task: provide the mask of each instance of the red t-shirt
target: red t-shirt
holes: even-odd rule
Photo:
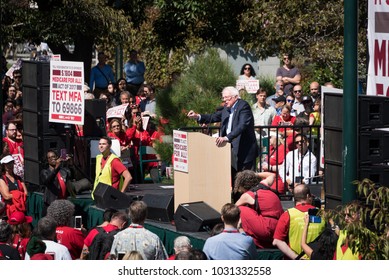
[[[85,237],[84,244],[88,247],[90,247],[94,239],[99,232],[96,228],[93,228],[89,233],[86,238]],[[118,227],[114,225],[110,224],[107,225],[102,228],[108,233],[114,230],[118,229]]]
[[[21,141],[15,140],[17,141],[12,141],[12,140],[6,137],[4,139],[3,137],[3,142],[5,142],[7,143],[9,148],[9,152],[11,155],[14,154],[21,154],[24,159],[24,155],[23,142]]]
[[[127,136],[125,132],[120,132],[119,135],[114,134],[116,133],[110,132],[106,135],[108,135],[108,137],[119,140],[120,146],[128,146],[130,144],[130,140]]]
[[[127,169],[123,164],[120,159],[116,158],[112,160],[111,165],[111,173],[112,179],[111,177],[112,186],[113,188],[118,189],[119,189],[120,179],[122,173]],[[106,159],[102,158],[102,163],[101,161],[102,167],[104,167],[108,158]]]
[[[68,248],[70,254],[73,260],[79,258],[83,247],[84,241],[84,237],[81,231],[77,229],[66,226],[58,226],[56,230],[56,234],[57,240],[58,243],[63,245]]]

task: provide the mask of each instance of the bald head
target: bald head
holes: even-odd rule
[[[308,186],[304,184],[297,184],[294,188],[294,196],[295,202],[306,203],[312,203],[310,190]]]
[[[320,86],[318,82],[315,81],[310,84],[310,93],[312,97],[316,98],[320,92]]]

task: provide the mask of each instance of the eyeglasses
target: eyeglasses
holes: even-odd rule
[[[47,156],[48,159],[56,159],[59,157],[55,155],[51,155],[53,156]]]
[[[249,67],[245,67],[244,70],[251,70],[251,68]]]
[[[296,145],[305,143],[305,140],[297,140],[299,141],[295,141],[295,143]]]
[[[9,131],[16,131],[18,129],[6,129]]]
[[[289,57],[283,57],[283,60],[290,60]]]
[[[303,91],[301,90],[295,90],[294,93],[301,93]]]
[[[222,99],[222,101],[230,101],[231,100],[233,96],[223,96]]]
[[[289,103],[294,103],[294,100],[290,99],[285,100]]]
[[[115,125],[110,128],[120,128],[120,125]]]

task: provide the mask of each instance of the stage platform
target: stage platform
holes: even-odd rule
[[[174,253],[173,247],[174,239],[179,236],[184,235],[190,239],[193,247],[200,249],[202,249],[207,238],[210,238],[210,233],[205,231],[195,232],[185,232],[177,231],[173,221],[171,222],[162,222],[151,220],[147,220],[144,227],[146,228],[159,236],[165,247],[169,255]],[[69,198],[69,200],[75,204],[75,215],[81,215],[83,218],[83,223],[85,228],[90,229],[103,222],[103,214],[104,210],[96,206],[89,193],[79,195],[74,198]],[[152,194],[156,196],[174,196],[174,187],[161,184],[144,184],[142,185],[132,185],[126,195],[129,196],[131,201],[140,200],[147,194]],[[43,207],[43,193],[37,192],[33,192],[28,195],[27,211],[27,215],[31,216],[34,218],[32,225],[35,226],[40,218]],[[277,249],[262,249],[258,251],[258,259],[263,260],[275,260],[282,259],[282,253]]]

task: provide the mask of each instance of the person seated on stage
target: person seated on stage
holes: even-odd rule
[[[221,218],[224,223],[224,231],[221,233],[207,239],[204,245],[203,251],[210,260],[242,260],[257,259],[257,251],[253,239],[245,234],[242,229],[238,230],[238,224],[240,220],[240,211],[239,207],[231,203],[226,203],[221,210]]]
[[[99,141],[99,151],[102,153],[96,157],[96,175],[92,194],[92,198],[94,198],[93,193],[99,183],[103,183],[111,186],[116,189],[120,190],[121,192],[125,192],[132,179],[131,175],[126,166],[124,166],[120,159],[115,155],[111,152],[112,140],[106,136],[102,136]],[[120,180],[123,176],[124,180]]]
[[[278,220],[284,211],[280,200],[276,193],[269,187],[274,179],[269,177],[264,181],[260,182],[260,177],[253,171],[249,170],[245,170],[238,173],[235,182],[235,191],[243,193],[239,200],[236,203],[241,212],[241,225],[245,233],[252,237],[255,243],[258,248],[273,248],[272,244],[274,231],[277,225]]]
[[[130,226],[115,235],[110,254],[117,257],[121,253],[125,253],[136,250],[140,253],[145,260],[165,260],[168,256],[164,246],[162,242],[158,236],[150,231],[144,228],[144,223],[147,217],[147,204],[143,201],[133,201],[129,208],[129,218],[131,222]]]
[[[28,192],[25,184],[23,180],[18,176],[14,172],[14,159],[11,155],[7,155],[0,160],[2,175],[0,179],[0,195],[2,200],[5,204],[6,213],[8,217],[14,212],[18,211],[25,212],[26,210],[26,203]]]
[[[120,211],[113,214],[112,217],[107,225],[100,227],[107,233],[109,233],[113,231],[118,231],[124,228],[128,221],[128,218],[126,213]],[[79,257],[82,259],[96,259],[91,256],[96,256],[100,253],[98,252],[94,252],[90,251],[92,243],[94,242],[94,240],[99,233],[100,232],[97,228],[93,228],[89,233],[84,240],[84,244],[81,256]],[[98,247],[93,247],[96,248]]]
[[[190,240],[187,236],[178,236],[174,241],[174,254],[167,259],[170,260],[174,260],[179,253],[185,251],[189,251],[193,248],[192,247]]]
[[[12,229],[10,225],[5,221],[0,220],[0,252],[5,260],[20,260],[20,256],[18,250],[14,248],[12,247],[14,246],[10,245],[12,242]]]
[[[54,260],[72,260],[72,258],[67,247],[60,243],[55,241],[57,236],[56,231],[57,225],[54,219],[47,216],[40,219],[34,232],[32,238],[37,237],[42,240],[46,244],[46,248],[44,252],[45,254],[49,254],[53,256]],[[27,251],[25,256],[25,260],[31,260],[30,254],[33,256],[36,251],[30,243],[27,246]]]
[[[46,157],[48,165],[48,168],[41,170],[40,176],[41,184],[45,187],[44,194],[44,205],[42,213],[43,217],[46,214],[47,208],[54,200],[59,199],[66,199],[70,194],[67,188],[67,182],[75,178],[75,170],[72,157],[66,154],[66,158],[59,157],[55,150],[50,149],[47,153]]]
[[[84,244],[84,236],[81,230],[74,228],[70,226],[70,222],[74,215],[75,207],[73,203],[68,200],[59,199],[54,201],[53,201],[47,210],[47,217],[53,218],[57,225],[56,230],[56,240],[61,244],[68,248],[71,255],[72,259],[78,259],[81,254],[82,249]]]

